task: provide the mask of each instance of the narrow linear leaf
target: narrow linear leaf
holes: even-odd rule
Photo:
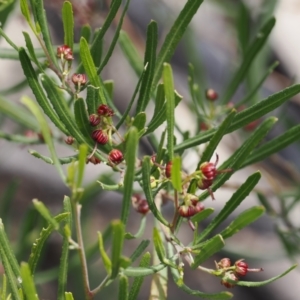
[[[99,68],[98,69],[97,74],[100,74],[107,63],[111,57],[112,54],[118,40],[120,31],[122,27],[123,21],[124,18],[129,6],[130,2],[130,0],[126,0],[121,16],[120,16],[118,24],[115,31],[115,34],[110,45],[106,55],[103,60]]]
[[[142,173],[143,189],[150,209],[154,215],[156,219],[166,226],[170,226],[167,220],[163,217],[161,213],[157,208],[154,201],[153,197],[153,193],[151,188],[150,177],[150,173],[151,169],[150,164],[150,157],[145,156],[143,160],[142,167]]]
[[[43,138],[45,141],[51,154],[51,158],[63,182],[65,182],[65,176],[59,160],[56,152],[54,147],[53,140],[51,134],[50,129],[44,116],[41,110],[38,105],[29,98],[27,97],[23,97],[21,101],[25,104],[36,118],[37,119],[41,129]]]
[[[136,109],[136,114],[137,114],[145,110],[150,100],[151,96],[151,87],[155,69],[156,57],[156,52],[158,37],[158,30],[157,23],[152,20],[149,24],[147,30],[146,47],[144,59],[144,67],[148,66],[147,67],[141,85],[140,93]]]
[[[21,270],[22,284],[23,290],[27,299],[38,300],[37,292],[36,291],[35,286],[30,270],[28,263],[22,262],[20,272]]]
[[[136,300],[138,296],[140,290],[144,279],[144,276],[140,276],[142,277],[136,277],[133,282],[131,288],[129,292],[129,299],[132,300]],[[144,268],[146,268],[150,266],[151,254],[148,252],[144,254],[140,262],[139,267]]]
[[[121,215],[121,219],[124,224],[127,224],[131,202],[133,187],[135,169],[135,165],[136,157],[138,149],[138,132],[135,127],[131,127],[127,134],[126,142],[125,159],[127,168],[126,169],[124,180],[124,185],[126,188],[124,191],[123,198]]]
[[[296,268],[299,265],[294,265],[281,274],[277,276],[271,278],[267,280],[258,282],[240,281],[237,282],[237,285],[241,286],[252,287],[257,287],[265,285],[270,283],[276,280],[281,278]]]
[[[4,132],[0,131],[0,138],[13,142],[29,145],[32,145],[44,143],[38,138],[39,137],[35,138],[27,137],[23,135],[18,135],[8,134]]]
[[[258,207],[253,207],[245,211],[235,218],[235,220],[231,222],[229,226],[224,229],[220,234],[223,238],[224,239],[226,239],[232,236],[242,229],[255,221],[263,215],[265,211],[264,207],[260,206],[256,206]]]
[[[80,37],[84,37],[88,43],[90,42],[92,34],[92,30],[90,25],[88,24],[84,24],[81,28],[80,33]],[[80,72],[75,72],[78,73]]]
[[[182,188],[181,171],[181,157],[179,156],[175,156],[172,161],[171,176],[171,181],[174,188],[176,190],[181,193],[182,192]]]
[[[174,150],[174,137],[175,115],[174,116],[175,107],[174,86],[172,69],[170,65],[165,63],[163,66],[163,72],[164,88],[166,100],[166,109],[167,131],[167,148],[170,161],[171,160],[173,160]]]
[[[258,172],[257,172],[248,177],[248,178],[232,196],[221,211],[210,223],[201,233],[198,237],[197,242],[198,243],[206,237],[226,219],[240,204],[250,193],[256,185],[260,179],[262,175]]]
[[[51,223],[47,228],[43,228],[41,232],[40,233],[39,238],[37,238],[33,244],[29,258],[28,262],[32,276],[34,274],[37,264],[41,254],[41,252],[45,242],[53,231],[56,229],[54,227]],[[54,217],[55,221],[59,223],[69,217],[69,213],[63,213]],[[56,276],[57,278],[57,274],[56,272]]]
[[[13,103],[7,99],[0,96],[0,111],[4,114],[18,123],[25,126],[26,128],[31,129],[35,131],[38,130],[38,124],[34,118],[28,114],[28,112],[22,107]]]
[[[5,274],[3,274],[2,278],[2,282],[1,295],[0,294],[1,298],[2,299],[7,299],[7,278]]]
[[[228,102],[231,99],[239,85],[245,77],[250,66],[252,62],[264,45],[275,24],[275,17],[271,17],[264,25],[258,33],[256,37],[249,47],[246,53],[243,61],[240,67],[235,74],[228,86],[225,93],[223,98],[221,101],[223,104]]]
[[[127,276],[132,277],[136,277],[152,275],[157,273],[166,268],[166,265],[164,264],[157,264],[159,265],[152,266],[148,268],[146,267],[129,267],[125,270],[122,272]]]
[[[280,106],[286,101],[292,97],[300,92],[300,85],[298,84],[287,88],[277,93],[272,95],[256,104],[255,104],[241,112],[237,113],[235,117],[227,131],[227,134],[236,130],[262,117],[275,109]],[[215,129],[210,129],[175,146],[174,149],[175,152],[181,151],[205,143],[210,140],[210,139],[215,132]],[[148,126],[148,133],[150,129],[150,126]]]
[[[152,92],[155,88],[161,76],[162,69],[165,62],[169,62],[174,53],[177,46],[188,26],[194,15],[195,15],[203,0],[195,0],[191,1],[187,1],[184,7],[181,11],[167,35],[159,53],[156,62],[155,74],[153,79]]]
[[[214,254],[218,252],[224,247],[225,243],[221,235],[217,235],[210,239],[206,242],[205,243],[203,247],[201,247],[200,253],[195,256],[193,264],[191,265],[192,269],[196,269],[198,266],[204,262]]]
[[[62,11],[62,17],[64,32],[64,44],[67,45],[73,50],[74,38],[74,24],[73,11],[71,2],[67,1],[66,0],[63,4]]]
[[[121,49],[127,60],[137,76],[140,77],[143,71],[143,61],[138,51],[128,35],[125,31],[121,30],[120,33],[118,41]]]
[[[2,219],[0,219],[0,243],[1,255],[3,264],[4,264],[4,260],[7,260],[9,264],[11,270],[16,278],[19,278],[20,276],[20,271],[19,266],[13,251],[12,250],[9,241],[5,232],[4,226],[2,222]],[[7,273],[8,279],[10,282],[9,276]]]
[[[53,165],[54,163],[52,159],[52,158],[42,155],[36,151],[34,150],[28,150],[29,153],[35,157],[41,159],[45,162]],[[74,155],[74,156],[63,157],[59,158],[60,164],[68,164],[72,162],[77,160],[78,159],[78,155]]]
[[[98,89],[100,88],[89,85],[88,84],[87,89],[86,102],[88,110],[89,115],[94,114],[98,111],[97,110],[101,103],[100,98],[99,92]]]
[[[208,145],[203,152],[202,156],[197,168],[198,169],[201,164],[210,160],[214,152],[228,129],[233,120],[236,115],[236,110],[232,110],[228,115],[219,127],[215,132],[210,141]]]
[[[88,149],[87,145],[83,144],[79,146],[79,155],[77,173],[77,178],[76,187],[77,191],[82,189],[81,188],[84,176],[85,168],[86,164],[87,154]]]
[[[165,248],[162,241],[159,230],[155,227],[153,229],[153,243],[157,254],[159,259],[163,264],[164,262],[166,257],[166,253]]]
[[[35,6],[36,16],[42,35],[45,44],[45,48],[46,48],[53,63],[57,66],[57,61],[56,56],[54,50],[52,46],[53,45],[49,31],[49,28],[44,7],[44,2],[42,1],[35,1]]]
[[[256,163],[265,159],[285,148],[291,144],[299,140],[300,138],[300,124],[289,129],[282,134],[275,138],[265,143],[261,146],[255,149],[242,165],[242,167],[244,167],[248,165]]]
[[[115,0],[111,2],[111,6],[110,7],[109,12],[101,28],[97,33],[94,39],[90,49],[91,53],[93,53],[100,50],[98,47],[100,43],[101,44],[105,34],[109,28],[119,9],[122,3],[122,0]],[[77,69],[76,73],[80,73],[81,72],[77,71],[81,69],[81,64],[80,64]],[[86,37],[82,35],[82,37],[84,37],[85,38]],[[89,40],[87,39],[86,39],[87,41]]]
[[[71,292],[65,292],[65,300],[74,300],[73,296]]]
[[[36,29],[31,20],[30,11],[28,5],[27,0],[20,0],[20,6],[22,14],[26,20],[28,24],[33,31],[34,32],[36,33]]]
[[[114,91],[114,81],[112,80],[105,80],[103,83],[106,91],[108,94],[110,99],[113,99]]]
[[[94,65],[97,67],[99,67],[101,63],[102,56],[103,50],[103,38],[102,40],[96,39],[97,42],[92,44],[94,46],[90,48],[92,58],[93,58]],[[94,34],[95,40],[98,35],[98,34],[101,30],[102,29],[98,29],[96,30],[95,30]]]
[[[35,208],[48,223],[53,226],[56,231],[59,227],[59,225],[58,223],[55,219],[50,213],[46,206],[40,201],[36,200],[38,199],[33,199],[33,201],[32,201]]]
[[[198,223],[209,217],[214,211],[214,209],[212,208],[205,208],[204,210],[198,213],[192,217],[191,216],[191,220],[192,222],[196,222]]]
[[[131,298],[128,298],[128,280],[127,276],[120,276],[119,283],[119,287],[118,300],[126,300],[130,299],[131,300]]]
[[[123,246],[125,233],[124,226],[120,221],[113,221],[112,224],[112,253],[111,258],[112,266],[111,279],[115,279],[118,274],[120,266],[122,255]]]
[[[103,90],[101,87],[101,83],[92,57],[90,51],[87,41],[82,37],[81,36],[80,43],[80,56],[85,70],[91,83],[95,88],[99,87],[99,93],[101,104],[107,104],[106,98],[105,98]]]
[[[147,216],[143,216],[141,220],[141,222],[138,230],[136,234],[132,234],[128,232],[125,235],[125,239],[134,239],[142,237],[145,231],[147,218],[145,217]]]
[[[142,240],[140,244],[138,246],[134,251],[130,257],[131,262],[133,263],[143,252],[149,245],[150,244],[150,240]]]
[[[112,270],[112,264],[110,259],[105,250],[104,245],[102,234],[101,232],[98,232],[98,236],[99,248],[100,254],[105,268],[108,275],[110,275]]]
[[[36,100],[45,113],[55,125],[56,126],[63,132],[67,135],[69,135],[69,134],[61,120],[58,117],[46,98],[42,88],[39,83],[38,80],[37,76],[33,68],[29,58],[24,48],[20,48],[19,51],[19,56],[20,60],[23,70],[25,76],[32,91],[35,96]]]
[[[31,40],[30,36],[27,32],[23,32],[23,35],[25,39],[26,46],[30,55],[30,56],[34,63],[38,66],[40,71],[42,71],[42,67],[36,56],[32,41]]]

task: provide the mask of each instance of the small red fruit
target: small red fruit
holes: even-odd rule
[[[114,149],[110,151],[109,155],[109,159],[112,163],[117,164],[121,163],[122,162],[124,158],[123,154],[120,150],[116,149]]]
[[[101,119],[97,114],[91,114],[89,117],[89,122],[91,126],[96,126],[100,123]]]
[[[172,163],[172,161],[170,161],[166,164],[165,171],[165,175],[167,178],[171,178]]]
[[[97,110],[98,114],[102,116],[109,117],[110,117],[114,115],[114,111],[108,106],[104,104],[103,104],[99,106]]]
[[[108,139],[109,139],[107,134],[102,130],[94,130],[92,133],[92,138],[99,144],[105,145],[108,141]]]
[[[217,171],[216,166],[218,163],[219,158],[217,154],[216,155],[216,159],[215,163],[207,162],[202,163],[200,166],[200,170],[201,170],[205,180],[212,181],[213,181],[217,174]]]
[[[206,95],[206,99],[210,101],[216,101],[218,98],[218,93],[214,90],[210,88],[211,89],[207,89],[205,95]]]

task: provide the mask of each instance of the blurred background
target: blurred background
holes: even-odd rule
[[[185,97],[176,112],[176,120],[183,131],[188,130],[195,134],[200,130],[199,121],[191,110],[191,102],[188,90],[188,63],[194,64],[197,81],[203,92],[208,88],[213,88],[221,95],[233,73],[241,63],[247,47],[255,37],[261,27],[273,14],[276,18],[276,24],[266,45],[256,58],[244,83],[231,100],[236,103],[251,92],[276,60],[280,63],[267,78],[261,88],[251,96],[250,105],[300,80],[300,37],[298,31],[300,27],[300,1],[294,0],[206,0],[201,6],[172,59],[176,90]],[[299,204],[300,195],[299,184],[300,160],[298,156],[300,143],[296,143],[259,165],[240,171],[230,180],[230,184],[216,193],[216,201],[208,205],[220,210],[232,193],[253,171],[260,169],[264,175],[256,191],[265,196],[260,198],[253,192],[237,213],[266,199],[270,206],[265,216],[229,240],[224,250],[215,260],[230,256],[233,261],[244,257],[251,267],[263,267],[264,273],[247,275],[245,281],[265,280],[282,272],[299,258],[300,243],[299,238],[300,215]],[[31,156],[28,152],[28,147],[0,139],[0,206],[1,218],[8,221],[8,235],[13,241],[19,260],[27,259],[31,244],[38,233],[34,226],[44,223],[31,206],[32,199],[37,198],[47,204],[53,213],[60,212],[63,196],[69,192],[60,181],[53,167]],[[97,251],[93,245],[99,230],[104,230],[112,218],[118,218],[121,198],[118,193],[101,192],[95,181],[109,170],[95,165],[87,165],[86,183],[90,187],[84,198],[83,214],[86,243],[90,252],[90,270],[93,287],[103,277]],[[172,0],[132,0],[123,27],[143,58],[146,30],[151,18],[158,22],[161,42],[186,1]],[[119,44],[101,76],[115,81],[115,103],[123,112],[130,99],[138,79],[126,60]],[[258,288],[234,287],[235,299],[251,299],[298,300],[300,293],[298,268],[285,277],[267,286]],[[49,282],[40,286],[43,299],[56,299],[56,268],[60,255],[60,238],[54,234],[48,242],[50,247],[39,267],[40,272],[36,279],[40,283]],[[77,41],[82,26],[88,23],[94,28],[101,27],[106,16],[110,1],[100,0],[73,0],[72,4],[74,9]],[[30,91],[22,85],[17,93],[11,93],[10,88],[24,79],[18,60],[6,60],[4,49],[0,54],[0,96],[18,104],[22,95],[31,95]],[[22,31],[31,32],[22,17],[17,2],[8,7],[13,10],[9,17],[0,19],[5,32],[18,45],[24,45]],[[299,95],[273,114],[279,116],[279,122],[268,138],[276,136],[299,122]],[[63,30],[61,16],[62,0],[44,1],[55,44],[63,44]],[[217,278],[186,270],[185,281],[190,287],[207,292],[215,292],[224,290]],[[221,161],[227,159],[249,133],[243,130],[237,134],[226,137],[218,150]],[[74,291],[74,295],[80,295],[80,271],[74,258],[71,263],[70,289]],[[25,134],[25,130],[1,113],[1,131]],[[170,280],[168,299],[191,299],[195,298],[179,290]],[[112,285],[95,299],[117,299],[116,287]],[[187,170],[197,164],[196,156],[187,155],[184,162]],[[187,226],[181,233],[183,239],[187,244],[192,238],[191,229]],[[145,139],[140,148],[141,153],[153,154],[151,146]],[[72,154],[71,150],[62,144],[57,144],[58,152],[63,156]],[[150,281],[146,280],[140,299],[148,299]],[[130,222],[133,233],[137,228],[137,216],[133,213]],[[33,145],[34,150],[47,154],[47,149],[42,145]],[[130,255],[135,244],[131,240],[125,253]],[[108,46],[115,28],[110,28],[106,42]],[[9,47],[1,38],[0,50]],[[20,230],[26,230],[26,236],[20,239]],[[215,263],[211,260],[205,267],[213,268]],[[171,206],[164,209],[166,214],[172,210]]]

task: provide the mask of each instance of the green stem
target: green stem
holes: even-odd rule
[[[100,285],[95,288],[95,289],[91,291],[91,293],[93,296],[99,292],[99,290],[100,292],[102,288],[105,287],[105,286],[109,280],[111,278],[109,277],[111,276],[107,275],[100,284]]]
[[[94,296],[94,294],[90,291],[88,273],[87,265],[84,247],[82,235],[82,233],[80,221],[81,205],[77,204],[76,202],[72,201],[74,214],[74,217],[76,232],[78,247],[78,251],[81,265],[83,280],[84,287],[86,300],[93,300]]]

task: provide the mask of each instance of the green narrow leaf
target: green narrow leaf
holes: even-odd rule
[[[39,67],[40,71],[42,70],[42,67],[36,56],[33,44],[32,43],[30,36],[27,32],[23,32],[23,35],[25,39],[26,46],[30,55],[31,58],[35,64]]]
[[[125,233],[124,226],[120,221],[113,221],[112,224],[112,253],[111,258],[112,266],[111,279],[115,279],[118,274],[120,266],[121,260]]]
[[[229,113],[225,119],[219,127],[215,132],[210,141],[208,145],[203,152],[199,164],[198,162],[197,170],[201,164],[210,160],[213,154],[220,142],[223,137],[226,133],[236,114],[236,113],[235,109]]]
[[[80,189],[81,187],[84,176],[85,166],[86,166],[87,150],[88,150],[86,145],[85,144],[81,144],[79,148],[79,157],[78,164],[77,177],[77,181],[76,185],[77,189]]]
[[[204,210],[198,213],[192,217],[191,216],[191,220],[192,222],[196,222],[198,223],[202,221],[211,215],[214,211],[214,209],[212,208],[205,208]]]
[[[42,35],[45,44],[45,48],[46,48],[52,61],[55,65],[57,65],[57,61],[53,46],[51,45],[53,45],[49,31],[49,28],[44,7],[44,2],[42,1],[35,1],[35,6],[36,16]]]
[[[184,7],[181,11],[169,32],[168,33],[162,46],[157,58],[156,63],[155,74],[153,79],[152,92],[155,88],[161,76],[162,69],[165,62],[169,62],[174,53],[175,50],[178,44],[181,39],[194,15],[195,15],[203,0],[194,0],[192,1],[187,1]]]
[[[107,80],[103,82],[105,89],[108,94],[110,99],[113,99],[114,91],[114,81],[112,80]]]
[[[158,37],[158,32],[157,23],[152,20],[149,24],[147,30],[146,47],[144,59],[144,66],[146,69],[141,85],[140,93],[136,109],[136,114],[137,114],[145,110],[150,100],[151,96],[151,88],[155,69],[156,57],[156,52]]]
[[[32,276],[34,274],[40,255],[45,242],[53,231],[56,229],[54,227],[51,223],[47,228],[43,228],[39,236],[39,238],[37,238],[33,244],[29,258],[28,262]],[[69,217],[69,213],[63,213],[61,214],[60,214],[54,218],[56,222],[60,222]],[[56,272],[56,276],[57,278],[57,274]]]
[[[204,262],[214,254],[218,252],[224,247],[225,243],[221,235],[217,235],[207,241],[203,246],[200,250],[200,253],[195,256],[193,264],[191,265],[192,269],[196,269],[198,266]]]
[[[39,129],[38,124],[34,118],[30,115],[28,113],[24,108],[19,105],[17,105],[13,103],[7,99],[3,98],[0,95],[0,111],[4,114],[18,123],[29,129],[36,131]]]
[[[38,298],[34,283],[30,270],[28,263],[22,262],[20,272],[21,270],[22,284],[23,290],[27,299],[37,300],[40,298]]]
[[[97,88],[97,87],[101,87],[101,84],[100,79],[97,73],[97,71],[92,58],[87,41],[82,37],[81,36],[80,43],[80,56],[85,70],[92,85]],[[101,104],[107,104],[102,88],[100,88],[99,91],[100,98]]]
[[[100,30],[96,32],[96,34],[90,49],[92,54],[93,53],[98,51],[101,50],[97,47],[101,44],[105,34],[109,28],[118,11],[118,10],[122,3],[122,0],[115,0],[111,2],[111,6],[110,7],[109,12]],[[76,73],[81,73],[82,64],[80,64],[77,69]],[[81,36],[84,37],[85,39],[85,36]],[[89,41],[88,39],[85,40]]]
[[[97,110],[101,103],[100,98],[99,92],[98,89],[100,88],[89,85],[88,84],[87,89],[86,102],[88,110],[89,115],[94,114],[98,111]]]
[[[61,165],[54,147],[53,140],[51,134],[50,129],[44,116],[38,105],[29,98],[27,97],[23,97],[21,101],[24,103],[36,118],[37,119],[41,129],[43,138],[45,141],[51,154],[51,158],[63,182],[65,182],[65,176],[63,171]]]
[[[94,142],[91,136],[91,129],[89,121],[89,117],[87,113],[87,112],[83,98],[79,98],[75,100],[74,105],[74,111],[75,119],[77,126],[81,133],[85,138],[85,139],[89,141],[90,144],[94,144]]]
[[[121,30],[120,33],[118,42],[122,51],[130,65],[138,77],[140,77],[143,71],[143,61],[138,51],[128,35],[125,31]]]
[[[42,202],[37,200],[38,199],[33,199],[32,201],[35,208],[48,223],[53,226],[56,231],[59,227],[59,225],[57,221],[52,216],[49,211],[46,207]]]
[[[156,95],[155,100],[155,106],[153,116],[155,116],[162,110],[164,105],[166,101],[165,100],[165,91],[164,84],[162,83],[160,83],[157,87]]]
[[[126,169],[124,180],[124,186],[127,188],[124,190],[122,206],[121,219],[124,224],[127,224],[131,202],[133,187],[135,168],[136,157],[138,149],[138,132],[135,127],[131,127],[127,133],[126,142],[125,159],[127,168]]]
[[[1,294],[1,299],[7,299],[6,295],[7,289],[7,278],[5,274],[5,272],[2,277],[2,281]]]
[[[20,60],[23,70],[24,74],[26,77],[29,85],[32,91],[35,96],[36,100],[41,107],[45,113],[55,125],[56,126],[63,132],[67,135],[69,135],[69,134],[64,125],[64,124],[59,118],[56,114],[46,98],[42,88],[39,83],[37,76],[33,68],[29,58],[24,48],[20,48],[19,51],[19,56]]]
[[[20,143],[28,145],[41,144],[42,142],[38,137],[34,138],[23,136],[25,135],[14,135],[5,133],[1,131],[0,132],[0,138],[5,139],[12,142]]]
[[[255,221],[259,218],[264,214],[265,210],[262,206],[256,206],[258,207],[253,207],[247,210],[246,210],[236,217],[230,224],[230,225],[225,228],[220,234],[223,238],[223,239],[227,239],[228,238],[235,234],[242,229]]]
[[[122,275],[119,280],[119,287],[118,300],[126,300],[130,299],[131,300],[131,298],[128,298],[128,279],[127,277]]]
[[[153,132],[165,121],[167,117],[167,112],[166,114],[167,109],[167,105],[165,102],[164,104],[160,111],[159,110],[155,116],[154,114],[148,125],[148,127],[147,134],[151,132]],[[182,99],[183,97],[180,95],[175,91],[174,90],[175,98],[175,107],[177,107],[177,106]]]
[[[89,43],[91,39],[92,34],[92,30],[90,25],[89,24],[85,24],[81,27],[80,36],[80,37],[84,37],[87,42]]]
[[[112,54],[119,37],[119,34],[122,27],[123,21],[124,18],[130,3],[130,0],[126,0],[121,16],[120,16],[118,24],[115,31],[115,34],[107,52],[107,53],[98,69],[97,74],[100,74],[103,69],[106,65],[110,58]]]
[[[142,173],[143,189],[150,209],[154,215],[156,219],[166,226],[170,226],[167,220],[163,217],[161,213],[157,208],[154,201],[153,197],[153,193],[151,188],[150,177],[149,175],[151,170],[150,163],[150,157],[145,156],[143,160],[142,167]]]
[[[36,29],[31,20],[30,13],[28,5],[27,0],[20,0],[20,6],[22,14],[31,28],[34,33],[36,33]]]
[[[286,271],[279,275],[264,281],[258,282],[240,281],[237,282],[237,285],[241,286],[252,287],[257,287],[265,285],[270,283],[276,280],[281,278],[290,272],[298,266],[299,265],[293,265],[293,266],[286,270]]]
[[[125,237],[125,239],[134,239],[142,237],[144,233],[146,227],[146,223],[147,219],[146,216],[143,216],[141,220],[141,222],[138,230],[136,234],[131,234],[130,232],[126,232]]]
[[[103,263],[104,266],[108,275],[110,275],[112,271],[112,265],[111,261],[106,252],[104,246],[102,234],[101,232],[98,232],[98,236],[99,248],[100,253]]]
[[[152,275],[166,268],[166,265],[161,263],[161,264],[156,265],[148,268],[144,267],[145,268],[139,267],[129,267],[125,270],[122,272],[127,276],[132,277],[136,277]]]
[[[171,176],[171,181],[174,188],[176,190],[181,193],[182,192],[182,188],[181,171],[181,157],[179,156],[175,156],[172,161]]]
[[[14,197],[17,191],[17,190],[19,183],[17,180],[13,180],[7,184],[7,187],[1,192],[0,201],[0,216],[2,216],[2,221],[5,227],[7,224],[10,219],[10,210],[14,209],[13,203]]]
[[[268,214],[272,216],[276,216],[276,211],[271,205],[269,201],[265,195],[262,193],[258,192],[256,193],[258,198],[258,199],[265,209],[267,213]]]
[[[254,150],[250,155],[244,162],[241,167],[243,167],[256,163],[265,159],[285,148],[291,144],[299,140],[300,138],[300,124],[289,129],[282,134],[275,138],[265,143],[261,146],[255,149]]]
[[[62,246],[62,251],[60,259],[59,269],[58,276],[58,294],[57,299],[60,300],[65,300],[65,292],[67,285],[68,270],[69,262],[69,241],[71,233],[67,231],[72,231],[72,211],[70,199],[69,197],[65,196],[63,204],[64,204],[64,212],[69,214],[67,220],[66,218],[66,223],[64,227],[63,241]]]
[[[134,251],[130,257],[131,262],[133,263],[143,252],[149,245],[150,244],[150,240],[142,240],[140,244],[138,246]]]
[[[198,237],[197,242],[198,243],[206,237],[225,220],[227,219],[227,218],[240,204],[250,193],[256,185],[260,179],[261,177],[260,172],[255,172],[257,173],[252,174],[237,190],[232,196],[221,211],[210,223],[200,234]]]
[[[36,151],[34,150],[28,150],[29,154],[30,154],[37,158],[41,159],[45,162],[53,165],[54,163],[52,159],[52,158],[42,155]],[[59,158],[59,162],[62,164],[68,164],[77,160],[78,158],[77,153],[76,155],[65,157],[63,157]]]
[[[97,42],[93,43],[93,47],[90,48],[92,58],[93,58],[94,65],[97,67],[99,67],[101,63],[102,56],[103,50],[103,39],[96,39],[97,35],[98,37],[98,32],[102,29],[97,29],[99,30],[95,30],[94,36],[95,36],[96,41]]]
[[[175,118],[174,113],[175,107],[174,86],[172,69],[170,65],[165,63],[163,67],[163,72],[164,88],[166,100],[166,109],[167,131],[167,147],[169,158],[169,160],[173,160],[174,150],[174,134]]]
[[[146,114],[145,112],[141,112],[136,115],[132,124],[132,126],[136,127],[138,131],[140,131],[144,129],[146,122]]]
[[[20,271],[18,263],[14,254],[11,248],[9,241],[5,232],[4,226],[2,222],[2,219],[0,219],[0,244],[1,254],[3,265],[6,259],[10,267],[11,272],[13,272],[14,276],[17,278],[21,277],[20,276]],[[8,277],[10,276],[7,272],[6,274],[7,276],[9,281],[12,280]]]
[[[67,45],[73,50],[74,38],[74,24],[73,11],[71,2],[67,1],[65,1],[62,8],[62,17],[64,32],[64,44]]]
[[[160,234],[160,233],[156,227],[154,227],[153,230],[153,243],[158,257],[161,262],[164,263],[166,258],[166,253],[165,248],[162,241]]]
[[[241,112],[237,113],[235,117],[227,131],[227,134],[232,132],[262,117],[268,113],[280,106],[286,101],[292,97],[300,92],[300,85],[298,84],[287,88],[277,93],[272,95],[256,104],[255,104]],[[189,148],[197,146],[210,140],[216,129],[210,129],[198,135],[175,146],[174,149],[175,152],[181,151]],[[148,132],[150,132],[150,126],[148,126]]]
[[[240,84],[245,77],[253,60],[265,44],[267,39],[275,24],[275,17],[271,17],[261,29],[256,36],[254,40],[248,48],[243,61],[241,65],[230,82],[223,97],[221,101],[223,104],[228,102],[232,97]]]
[[[139,276],[141,277],[136,277],[133,282],[131,288],[129,292],[129,299],[132,300],[136,300],[137,298],[141,287],[144,279],[144,276]],[[150,266],[151,254],[148,252],[144,254],[140,262],[139,267],[142,268],[146,268]]]

